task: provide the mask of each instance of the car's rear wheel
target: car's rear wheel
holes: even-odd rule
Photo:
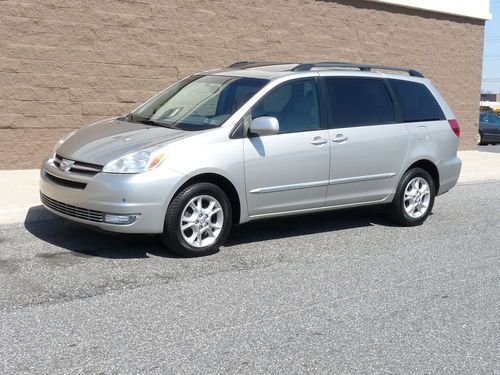
[[[227,238],[231,229],[232,215],[230,202],[223,190],[211,183],[197,183],[185,188],[176,195],[169,206],[166,214],[163,238],[165,244],[169,249],[182,256],[201,256],[215,253]]]
[[[427,171],[421,168],[413,168],[405,173],[398,185],[394,199],[391,205],[392,215],[396,222],[404,226],[412,226],[421,225],[426,219],[431,212],[433,207],[435,196],[435,184],[433,179]]]

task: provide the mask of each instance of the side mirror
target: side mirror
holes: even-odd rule
[[[279,122],[276,117],[266,116],[262,116],[252,120],[250,127],[250,133],[262,136],[277,134],[279,131]]]

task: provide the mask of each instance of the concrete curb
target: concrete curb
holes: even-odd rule
[[[10,171],[0,171],[0,225],[42,221],[55,219],[57,216],[48,211],[41,205],[38,188],[39,170],[14,170]],[[459,156],[463,162],[462,171],[459,180],[459,184],[487,183],[500,181],[500,153],[495,153],[472,151],[460,151]]]
[[[0,209],[0,215],[3,215],[0,219],[0,225],[40,222],[49,220],[53,220],[58,218],[58,216],[52,213],[40,204],[34,206],[12,209],[4,210]]]
[[[461,173],[459,180],[460,183],[475,181],[481,181],[496,180],[500,179],[500,153],[471,151],[462,151],[458,153],[463,163]]]
[[[43,215],[47,212],[41,205],[38,189],[39,169],[33,170],[0,170],[0,224],[9,224],[23,222],[26,220],[29,212],[32,208],[39,207],[36,211],[40,213],[36,215],[32,215],[34,219]]]

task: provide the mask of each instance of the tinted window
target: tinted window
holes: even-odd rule
[[[481,113],[483,114],[480,114],[480,122],[486,123],[499,124],[500,124],[500,117],[494,114],[485,113]]]
[[[286,133],[313,130],[320,128],[320,121],[317,85],[315,79],[309,79],[295,81],[281,85],[266,95],[252,110],[252,117],[271,116],[275,117],[279,120],[280,128],[280,133]]]
[[[404,122],[433,121],[446,119],[439,105],[434,97],[426,86],[422,84],[403,80],[389,80],[391,86],[398,100]]]
[[[334,127],[348,127],[374,125],[392,123],[396,122],[394,107],[389,93],[383,81],[378,79],[348,78],[326,78],[326,84],[333,120]]]

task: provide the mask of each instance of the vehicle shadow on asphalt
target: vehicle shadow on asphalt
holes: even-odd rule
[[[122,259],[147,258],[151,255],[165,257],[177,258],[177,256],[170,252],[166,251],[159,236],[151,235],[121,234],[101,231],[93,227],[78,223],[58,217],[47,210],[42,206],[37,206],[29,209],[24,222],[24,226],[29,233],[41,240],[47,243],[76,253],[103,258]]]
[[[60,218],[40,206],[30,208],[23,225],[30,234],[47,243],[80,254],[104,258],[121,259],[147,258],[151,255],[170,258],[180,258],[166,249],[158,235],[119,234],[101,231],[91,227]],[[395,226],[387,217],[384,207],[378,207],[374,206],[305,215],[262,220],[241,225],[235,226],[224,247],[229,247],[277,239],[294,237],[318,233],[339,231],[361,227],[367,227],[375,225],[388,226]],[[45,210],[41,219],[41,210]]]
[[[367,227],[375,225],[388,226],[396,226],[387,216],[386,209],[381,206],[373,206],[338,210],[327,212],[285,217],[261,220],[241,225],[234,227],[225,247],[237,246],[241,244],[254,243],[271,240],[328,232],[333,232],[362,227]]]

